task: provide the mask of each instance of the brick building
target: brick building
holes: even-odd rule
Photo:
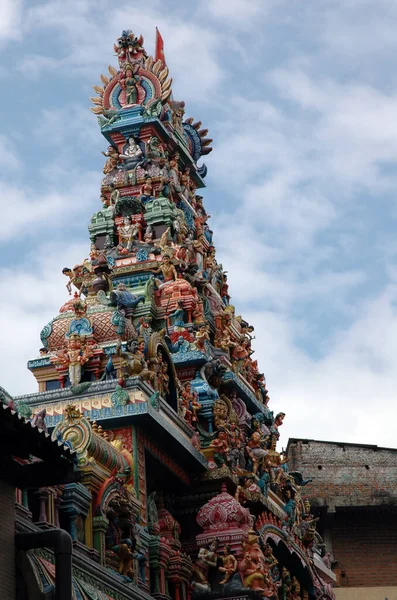
[[[313,514],[319,518],[318,527],[330,556],[338,582],[336,592],[337,599],[366,600],[397,600],[397,449],[389,449],[371,445],[330,442],[293,438],[288,441],[289,469],[302,472],[314,480],[307,489],[307,495],[311,503]]]

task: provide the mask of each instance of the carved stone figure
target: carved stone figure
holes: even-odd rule
[[[155,270],[152,271],[155,273],[161,273],[163,276],[163,281],[156,279],[156,284],[159,290],[163,290],[168,285],[177,279],[177,273],[175,268],[172,263],[171,258],[169,254],[164,254],[162,262],[160,266]]]
[[[130,169],[134,168],[143,161],[143,152],[141,148],[137,142],[132,136],[128,140],[127,146],[124,148],[123,153],[119,155],[119,158],[123,159],[126,168]]]
[[[134,240],[137,238],[139,231],[139,225],[136,223],[132,223],[129,217],[125,216],[123,220],[123,225],[118,226],[118,233],[119,237],[120,245],[124,248],[129,252],[131,251]]]
[[[218,567],[220,572],[224,573],[224,578],[219,582],[221,586],[222,585],[226,584],[234,573],[236,572],[238,563],[235,557],[231,554],[230,550],[230,546],[225,545],[223,554],[222,559],[222,566]]]
[[[119,151],[112,146],[109,146],[107,152],[102,152],[103,156],[108,157],[108,159],[104,165],[103,172],[105,175],[111,173],[117,166],[119,162]]]
[[[132,105],[138,103],[138,91],[137,87],[140,79],[137,73],[138,69],[138,66],[134,66],[128,63],[127,63],[125,67],[124,73],[120,80],[120,85],[125,93],[125,101],[123,106]]]
[[[91,358],[92,354],[91,348],[87,345],[83,347],[79,336],[72,334],[68,341],[67,349],[60,350],[54,360],[55,364],[69,368],[68,369],[69,379],[72,386],[80,384],[82,372],[82,366]]]
[[[218,540],[214,540],[206,547],[200,548],[197,560],[193,567],[193,586],[202,591],[210,591],[211,589],[208,579],[208,572],[210,567],[217,567],[217,557],[216,552],[218,545]]]

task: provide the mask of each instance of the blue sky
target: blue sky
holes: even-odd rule
[[[134,8],[131,2],[108,3],[101,0],[2,1],[0,7],[1,95],[0,172],[3,214],[0,224],[0,303],[3,336],[0,384],[14,394],[35,391],[36,383],[24,365],[38,353],[40,331],[67,298],[62,267],[74,264],[89,254],[87,227],[91,214],[100,208],[99,188],[106,144],[89,109],[89,96],[108,64],[118,65],[112,45],[124,27],[144,35],[147,53],[154,52],[155,25],[159,27],[165,42],[165,54],[173,79],[174,98],[187,101],[187,113],[210,129],[214,151],[205,161],[209,169],[204,197],[214,233],[219,260],[228,271],[233,304],[255,326],[258,360],[267,377],[273,409],[286,411],[283,442],[290,436],[395,446],[397,347],[397,248],[396,237],[397,77],[395,68],[397,4],[391,0],[305,0],[253,0],[147,1]]]

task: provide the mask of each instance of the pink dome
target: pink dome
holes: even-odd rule
[[[231,529],[240,528],[244,530],[248,530],[252,522],[252,518],[248,509],[244,508],[237,500],[226,491],[227,489],[225,484],[223,484],[221,493],[213,498],[200,509],[196,519],[199,526],[203,528],[204,533],[212,532],[214,533]]]

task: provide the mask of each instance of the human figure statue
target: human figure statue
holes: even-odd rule
[[[134,240],[136,239],[139,233],[139,224],[131,222],[130,217],[126,216],[123,220],[123,225],[118,226],[118,230],[120,245],[124,248],[129,252],[131,251]]]
[[[177,273],[175,268],[172,262],[169,254],[164,254],[162,262],[160,266],[155,270],[152,271],[155,273],[161,273],[164,277],[163,281],[156,279],[155,281],[157,286],[159,290],[161,290],[171,283],[177,279]]]
[[[216,552],[218,545],[218,540],[214,540],[206,547],[200,548],[197,560],[193,567],[193,584],[200,589],[210,591],[210,586],[208,580],[208,572],[210,567],[217,567],[217,556]]]
[[[132,65],[127,64],[125,68],[124,75],[120,79],[120,87],[124,90],[125,94],[125,102],[124,106],[132,105],[138,103],[138,90],[137,86],[140,80],[139,76],[134,72]]]
[[[223,580],[219,582],[221,586],[222,585],[226,584],[234,573],[236,572],[238,563],[235,557],[231,554],[229,545],[225,545],[223,554],[222,559],[223,565],[219,567],[219,571],[225,574]]]
[[[124,148],[123,153],[118,156],[125,161],[124,163],[125,167],[132,169],[134,168],[143,161],[143,152],[141,148],[137,142],[132,136],[128,140],[127,146]]]
[[[118,150],[113,147],[114,146],[109,146],[107,151],[106,152],[102,152],[103,155],[108,158],[103,168],[103,172],[105,175],[108,174],[114,170],[117,166],[119,162],[119,158],[120,156]]]

